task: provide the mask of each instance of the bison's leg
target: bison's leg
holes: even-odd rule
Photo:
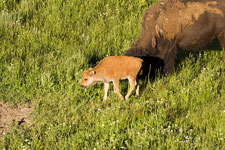
[[[107,95],[109,87],[109,83],[104,83],[104,97],[103,102],[105,102],[107,98]]]
[[[113,81],[114,87],[114,92],[118,95],[121,100],[124,100],[124,98],[121,94],[119,90],[119,80],[115,80]]]
[[[136,79],[134,78],[128,78],[130,86],[129,90],[126,96],[125,95],[125,99],[128,99],[135,87],[136,83]]]
[[[223,61],[224,65],[225,63],[225,31],[224,31],[220,33],[217,37],[219,40],[221,48],[224,50]]]
[[[177,49],[175,49],[169,52],[168,53],[165,59],[164,60],[164,65],[165,63],[163,71],[165,74],[171,74],[172,73],[174,68],[175,62],[177,55]]]

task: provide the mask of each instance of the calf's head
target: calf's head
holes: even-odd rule
[[[94,76],[96,73],[96,71],[95,71],[91,68],[85,71],[84,72],[82,76],[81,82],[81,86],[84,87],[84,88],[89,86],[93,84],[94,82],[95,84],[95,80]]]

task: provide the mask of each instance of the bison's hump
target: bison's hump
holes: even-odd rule
[[[210,0],[204,0],[200,1],[200,0],[196,1],[190,0],[186,0],[185,3],[181,1],[177,0],[171,0],[166,3],[162,4],[163,6],[164,4],[163,10],[159,13],[157,18],[155,21],[155,30],[157,35],[163,34],[163,35],[166,39],[170,40],[175,38],[176,34],[180,33],[186,28],[190,26],[195,24],[196,21],[198,21],[199,17],[205,13],[209,13],[213,14],[218,15],[224,18],[225,14],[225,2],[221,3],[223,2],[219,0],[214,1]],[[153,22],[149,22],[150,25]],[[216,21],[214,20],[209,20],[212,21]],[[144,17],[147,18],[149,17]]]

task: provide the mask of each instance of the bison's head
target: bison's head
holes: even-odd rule
[[[129,48],[126,52],[125,50],[125,56],[155,56],[159,53],[158,52],[157,50],[152,48],[150,49],[138,48],[133,47]]]
[[[130,48],[125,52],[125,56],[148,56],[149,54],[145,49],[141,49],[133,48],[134,47]]]

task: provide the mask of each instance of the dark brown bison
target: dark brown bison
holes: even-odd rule
[[[225,0],[163,0],[153,5],[145,11],[142,21],[140,34],[137,40],[132,44],[131,48],[126,51],[124,55],[131,56],[152,56],[157,57],[164,60],[164,73],[172,73],[178,49],[189,50],[201,50],[214,39],[218,38],[221,47],[225,48]],[[223,62],[225,59],[225,53],[224,51]]]

